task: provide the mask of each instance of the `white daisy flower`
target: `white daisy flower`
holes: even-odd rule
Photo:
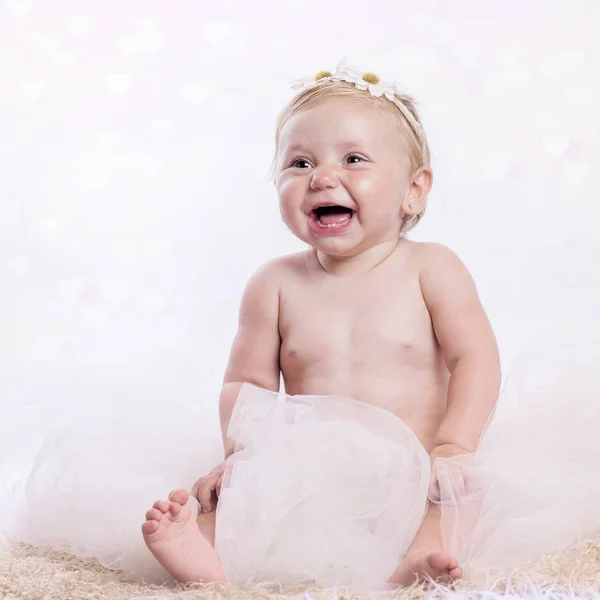
[[[298,91],[308,89],[314,86],[317,82],[314,77],[305,77],[300,79],[294,80],[290,82],[290,86],[294,91]]]
[[[354,84],[359,90],[368,90],[374,96],[380,96],[384,94],[390,83],[382,82],[378,76],[372,73],[366,73],[342,59],[338,64],[334,76],[338,80],[343,80]]]
[[[336,71],[333,77],[338,80],[341,80],[356,84],[356,83],[362,79],[362,72],[357,68],[347,63],[345,57],[337,64]]]
[[[309,89],[313,87],[320,81],[324,79],[333,80],[333,77],[330,71],[323,70],[318,73],[312,77],[306,77],[292,81],[290,85],[293,90],[305,90]]]

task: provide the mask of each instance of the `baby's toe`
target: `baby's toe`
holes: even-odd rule
[[[436,552],[431,554],[427,557],[427,561],[430,567],[438,571],[443,571],[451,568],[450,562],[452,557],[444,553]]]
[[[168,500],[159,500],[153,504],[153,508],[157,509],[163,513],[164,514],[165,514],[169,511],[170,503]]]
[[[184,489],[178,489],[171,492],[169,496],[170,501],[178,503],[182,505],[187,503],[189,499],[189,492]]]
[[[151,535],[159,530],[160,526],[160,522],[156,520],[149,520],[142,524],[142,533],[146,536]]]
[[[176,502],[171,502],[169,509],[169,512],[172,517],[176,517],[181,513],[183,509],[182,505]]]
[[[152,508],[147,511],[146,516],[146,520],[151,520],[160,521],[162,518],[164,514],[163,512],[155,508]]]

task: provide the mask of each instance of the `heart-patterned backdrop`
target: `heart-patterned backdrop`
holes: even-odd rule
[[[75,2],[64,0],[1,0],[0,15],[0,410],[45,403],[100,403],[108,395],[127,401],[156,393],[200,406],[213,418],[221,379],[235,329],[240,292],[252,271],[267,258],[303,248],[281,224],[274,187],[268,178],[277,112],[292,95],[287,82],[335,65],[341,57],[386,79],[398,79],[417,100],[433,152],[435,180],[426,217],[412,235],[415,240],[436,240],[451,246],[471,269],[498,336],[506,367],[520,351],[554,337],[595,334],[600,293],[598,222],[600,215],[599,139],[600,3],[593,0],[455,2],[268,0]]]

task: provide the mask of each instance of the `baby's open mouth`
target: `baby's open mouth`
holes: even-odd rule
[[[352,218],[354,214],[353,210],[349,208],[337,205],[332,205],[328,206],[321,206],[313,210],[311,214],[318,224],[323,227],[331,228],[340,227],[348,223]]]

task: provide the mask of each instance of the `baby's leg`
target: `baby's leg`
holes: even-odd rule
[[[214,549],[215,512],[200,516],[196,519],[188,502],[189,494],[186,490],[180,489],[172,492],[168,500],[158,501],[146,514],[146,521],[141,527],[147,546],[164,568],[179,581],[204,583],[225,581],[225,576],[219,559]]]
[[[401,564],[389,579],[389,583],[406,586],[411,585],[416,579],[420,580],[429,577],[434,580],[438,580],[446,583],[462,577],[462,572],[455,557],[443,551],[440,524],[441,513],[438,506],[429,502],[427,512],[422,524],[410,548]]]
[[[196,520],[197,525],[200,531],[203,536],[210,544],[214,548],[216,524],[216,510],[211,511],[213,512],[207,513],[200,513]]]

